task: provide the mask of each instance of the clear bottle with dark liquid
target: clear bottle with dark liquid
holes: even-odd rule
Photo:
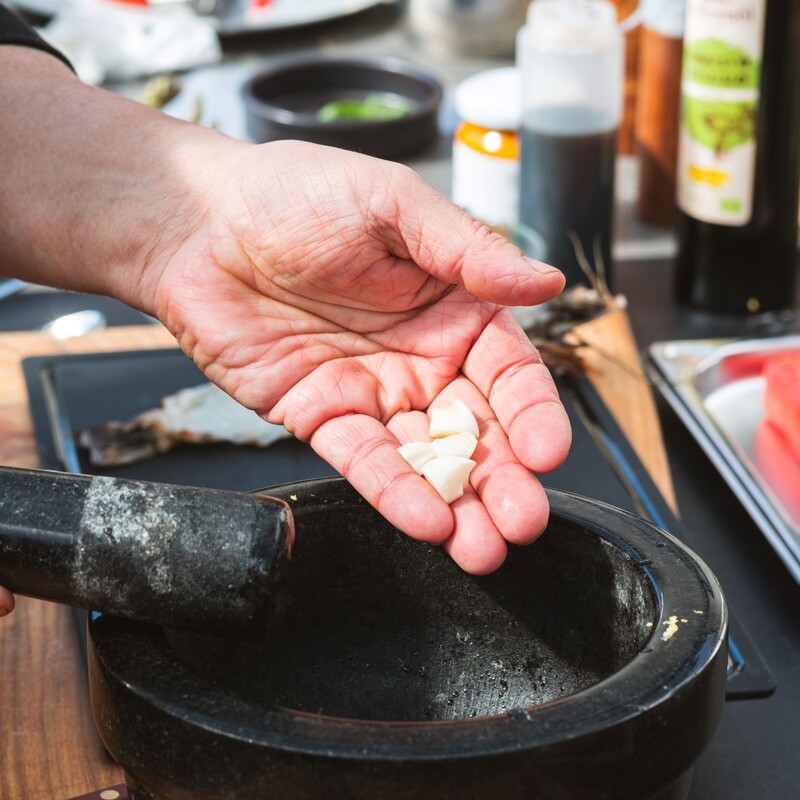
[[[517,59],[522,81],[523,111],[521,145],[520,221],[540,233],[546,244],[545,259],[565,273],[568,285],[589,282],[580,261],[610,281],[616,142],[621,113],[624,69],[622,32],[618,28],[616,7],[603,0],[537,0],[530,7],[527,25],[518,34]]]
[[[676,274],[676,298],[685,306],[713,313],[746,316],[793,308],[797,270],[798,150],[800,146],[800,4],[791,0],[688,0],[684,46],[678,170],[679,246]]]

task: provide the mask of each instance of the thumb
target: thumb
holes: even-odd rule
[[[521,250],[504,237],[473,218],[426,183],[414,172],[407,177],[411,186],[397,186],[395,195],[399,213],[395,217],[398,232],[415,263],[435,277],[448,283],[461,285],[478,298],[502,305],[534,305],[555,298],[564,289],[565,277],[558,269],[525,256]]]

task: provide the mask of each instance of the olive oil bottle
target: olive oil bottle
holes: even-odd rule
[[[798,151],[800,147],[800,3],[793,0],[688,0],[684,41],[678,164],[679,250],[676,273],[676,297],[686,306],[711,312],[744,316],[784,310],[793,306],[797,268]]]

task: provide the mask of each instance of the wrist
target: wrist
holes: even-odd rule
[[[80,82],[61,62],[47,54],[24,47],[0,47],[0,108],[0,175],[0,249],[4,273],[34,282],[94,293],[111,294],[152,314],[154,274],[172,251],[201,224],[214,192],[207,175],[224,175],[224,162],[240,145],[215,132],[172,119],[159,112]]]
[[[191,259],[185,252],[194,247],[199,255],[205,244],[204,239],[212,227],[227,176],[234,173],[232,166],[240,150],[252,146],[233,140],[214,131],[174,120],[159,113],[159,117],[137,145],[135,154],[140,163],[135,172],[124,176],[114,193],[118,206],[110,216],[110,223],[116,231],[109,241],[109,267],[103,276],[102,292],[112,295],[154,316],[158,316],[158,291],[163,273],[174,261],[179,252],[185,253],[181,260]]]

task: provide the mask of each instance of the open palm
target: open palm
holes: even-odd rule
[[[520,251],[467,216],[402,166],[296,142],[243,148],[220,176],[210,208],[167,258],[153,264],[153,309],[208,377],[248,407],[307,441],[392,523],[415,538],[444,545],[463,568],[476,574],[491,571],[503,562],[507,542],[528,543],[540,533],[547,521],[547,501],[531,470],[550,470],[562,461],[570,444],[569,424],[548,371],[504,305],[536,304],[557,295],[564,283],[560,273],[525,259]],[[427,413],[431,406],[448,405],[458,396],[472,409],[482,429],[470,489],[450,507],[395,452],[399,443],[427,438]]]

